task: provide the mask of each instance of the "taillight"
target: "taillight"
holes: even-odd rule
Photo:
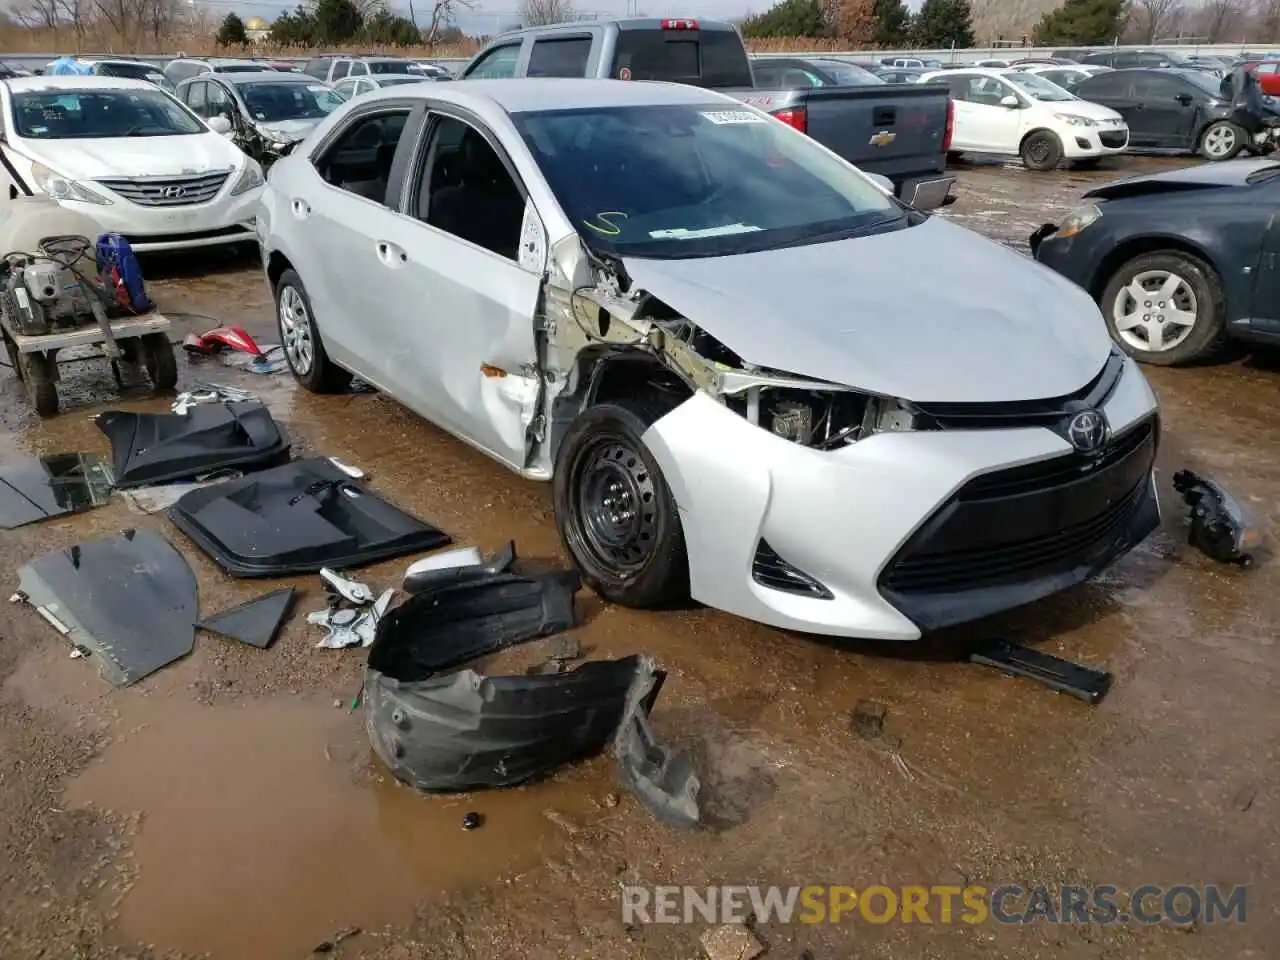
[[[699,24],[697,20],[689,19],[663,19],[661,22],[661,29],[666,30],[699,30]]]
[[[949,151],[952,143],[954,128],[954,101],[949,97],[947,103],[947,109],[942,148],[944,153]]]
[[[771,115],[802,133],[807,133],[807,112],[804,106],[779,109]]]

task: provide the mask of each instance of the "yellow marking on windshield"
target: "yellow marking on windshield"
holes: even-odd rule
[[[585,226],[605,236],[618,236],[621,232],[621,226],[608,219],[614,217],[626,219],[629,214],[619,211],[606,211],[595,214],[595,220],[599,222],[583,221]]]

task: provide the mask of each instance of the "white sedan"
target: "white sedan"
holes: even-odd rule
[[[1114,110],[1084,100],[1034,73],[1015,70],[974,68],[927,73],[921,81],[947,83],[955,105],[952,153],[972,152],[1020,157],[1027,167],[1034,170],[1052,170],[1064,159],[1077,166],[1092,166],[1104,157],[1124,152],[1129,142],[1129,129],[1123,117]]]
[[[546,78],[409,85],[364,95],[323,120],[304,144],[273,167],[257,223],[286,357],[297,380],[311,391],[340,391],[356,374],[527,478],[550,480],[559,533],[586,583],[612,602],[649,607],[683,595],[776,626],[824,634],[903,639],[1041,598],[1100,571],[1155,529],[1160,515],[1151,471],[1158,432],[1157,403],[1137,365],[1117,349],[1090,294],[1049,270],[948,221],[904,207],[873,180],[800,132],[727,96],[689,85]]]
[[[39,192],[95,220],[105,232],[121,233],[138,252],[184,249],[254,241],[253,221],[264,181],[260,166],[232,143],[209,128],[178,101],[149,81],[107,76],[41,76],[0,81],[0,107],[5,135],[0,151],[0,203]]]

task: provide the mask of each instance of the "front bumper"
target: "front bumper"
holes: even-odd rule
[[[1073,127],[1067,126],[1061,138],[1065,157],[1069,159],[1080,159],[1102,157],[1123,153],[1128,148],[1129,132],[1127,126],[1118,128],[1105,128]]]
[[[983,500],[976,486],[1029,481],[1018,470],[1054,474],[1075,456],[1067,442],[1047,427],[882,433],[834,452],[799,447],[758,428],[700,392],[651,426],[643,438],[661,467],[679,508],[689,560],[691,594],[705,604],[777,627],[827,635],[899,640],[917,640],[923,631],[984,616],[1044,597],[1094,574],[1150,533],[1159,521],[1149,459],[1154,450],[1156,399],[1133,361],[1126,359],[1123,374],[1102,406],[1118,445],[1129,431],[1152,430],[1152,445],[1122,462],[1124,470],[1099,469],[1100,485],[1086,472],[1035,488],[1007,489]],[[821,586],[820,592],[779,589],[778,561]]]
[[[111,204],[92,204],[74,200],[58,201],[64,206],[95,219],[104,232],[118,233],[128,241],[135,252],[144,253],[183,250],[255,241],[254,219],[262,194],[261,186],[234,197],[224,192],[208,203],[174,207],[146,207],[119,196],[111,196]]]

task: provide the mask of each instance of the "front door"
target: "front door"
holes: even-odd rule
[[[1267,328],[1280,334],[1280,216],[1273,215],[1256,271],[1251,307],[1248,313],[1252,318],[1268,321]]]
[[[1133,97],[1138,107],[1128,119],[1132,144],[1166,149],[1186,146],[1197,114],[1197,104],[1189,86],[1175,76],[1152,72],[1136,75],[1133,80]]]
[[[1004,154],[1017,154],[1021,139],[1020,133],[1023,122],[1023,109],[1006,106],[1001,103],[1003,97],[1014,96],[1021,105],[1022,99],[1011,86],[996,78],[983,75],[963,75],[952,79],[958,81],[963,94],[963,100],[957,100],[955,133],[960,134],[962,115],[967,128],[964,149]]]
[[[525,467],[530,428],[539,409],[541,386],[535,326],[544,273],[542,258],[521,263],[522,246],[546,251],[540,223],[494,134],[451,116],[435,115],[429,126],[420,166],[408,174],[400,215],[382,218],[375,246],[378,282],[395,308],[389,331],[387,382],[395,394],[419,412],[518,470]]]

